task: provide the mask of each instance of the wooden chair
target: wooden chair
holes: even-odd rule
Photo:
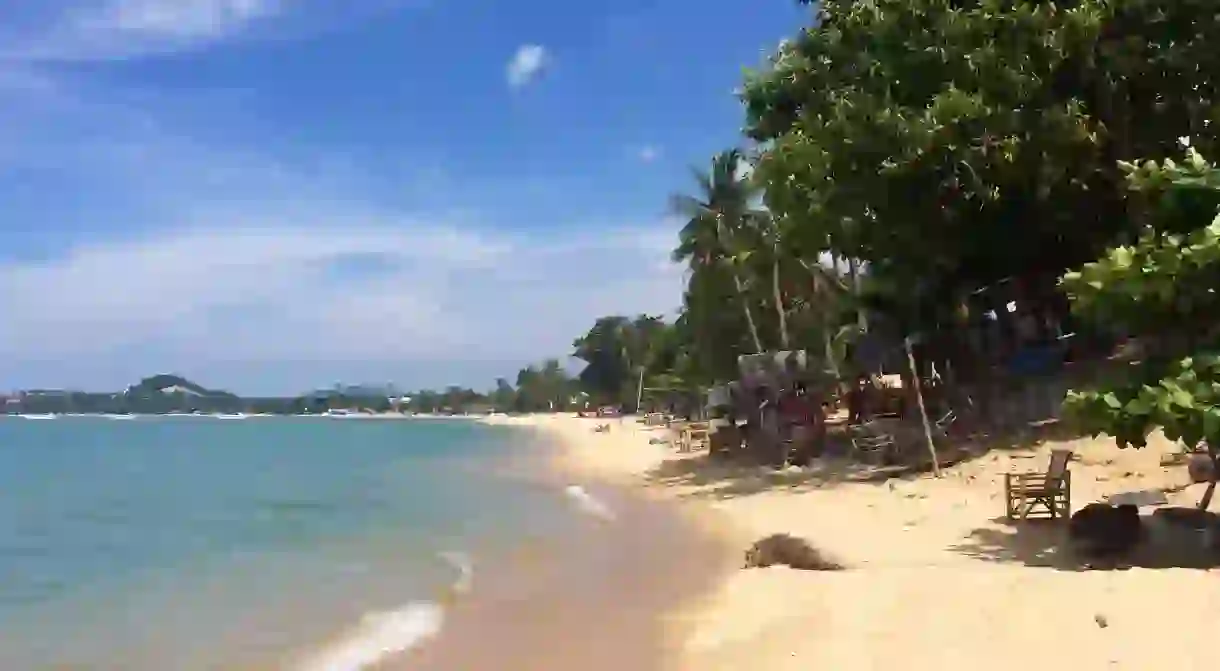
[[[1072,454],[1072,450],[1059,449],[1052,450],[1047,470],[1043,473],[1034,472],[1005,474],[1006,517],[1010,520],[1019,519],[1024,522],[1037,509],[1051,519],[1068,519],[1071,513],[1070,496],[1070,471],[1068,467]]]
[[[691,451],[706,447],[709,441],[709,424],[702,422],[697,422],[689,425],[686,429],[686,451]]]

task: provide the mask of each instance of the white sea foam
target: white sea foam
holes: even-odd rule
[[[444,608],[438,604],[429,602],[412,602],[397,610],[366,614],[350,633],[299,667],[299,671],[358,671],[379,663],[395,655],[402,653],[440,633],[444,620]]]
[[[604,520],[611,521],[615,519],[615,515],[611,509],[602,502],[591,495],[580,485],[569,485],[565,490],[565,494],[574,501],[577,506],[581,511]]]
[[[460,575],[451,586],[451,591],[456,594],[465,594],[470,592],[473,588],[474,567],[472,558],[466,553],[457,551],[440,552],[440,557],[456,569]]]
[[[412,602],[394,610],[366,614],[353,629],[298,667],[298,671],[358,671],[369,668],[415,647],[439,634],[444,624],[446,598],[439,602]],[[457,570],[459,575],[449,587],[449,593],[455,595],[469,593],[473,587],[473,559],[466,553],[457,551],[441,552],[439,557]]]

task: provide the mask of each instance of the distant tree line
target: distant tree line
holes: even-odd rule
[[[538,365],[529,365],[517,372],[515,384],[504,378],[497,379],[494,388],[486,392],[479,392],[469,388],[450,386],[443,390],[422,390],[408,395],[409,399],[403,409],[413,412],[428,413],[470,413],[489,412],[520,413],[570,410],[581,405],[583,396],[576,380],[570,376],[558,359],[549,359]]]

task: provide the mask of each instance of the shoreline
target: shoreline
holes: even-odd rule
[[[692,589],[686,589],[673,598],[649,604],[657,634],[662,642],[658,668],[662,671],[707,670],[711,655],[691,652],[707,647],[706,617],[719,609],[718,596],[740,571],[743,550],[759,537],[749,528],[714,506],[684,499],[682,492],[672,491],[647,480],[647,474],[669,459],[686,459],[665,445],[649,443],[649,439],[666,435],[661,430],[640,425],[633,416],[616,419],[583,418],[568,414],[534,414],[513,416],[493,416],[481,419],[482,424],[529,429],[553,442],[556,449],[551,453],[550,474],[566,482],[615,488],[676,516],[686,532],[702,538],[702,553],[688,557],[682,561],[650,566],[646,570],[665,581],[681,581],[696,565],[705,579]],[[608,669],[642,669],[616,660]],[[594,425],[611,423],[611,432],[593,433]],[[741,668],[737,662],[722,668]],[[581,669],[603,668],[586,664]],[[630,525],[632,520],[622,520],[621,524]]]
[[[947,469],[942,479],[920,474],[876,482],[853,481],[861,468],[838,463],[785,471],[709,463],[704,454],[684,455],[648,440],[665,435],[628,418],[612,424],[608,433],[592,433],[599,420],[560,415],[496,418],[489,423],[534,427],[559,442],[556,469],[618,484],[682,513],[724,544],[737,562],[753,541],[776,532],[801,536],[848,567],[840,572],[797,571],[784,567],[716,572],[716,583],[671,609],[663,618],[669,671],[856,669],[906,667],[974,670],[981,666],[1014,671],[1045,663],[1048,644],[1062,666],[1080,669],[1202,668],[1208,663],[1211,631],[1207,623],[1220,616],[1220,587],[1211,571],[1192,568],[1189,557],[1136,557],[1134,569],[1083,571],[1067,562],[1060,525],[1009,525],[1003,518],[1003,473],[1043,469],[1051,448],[1073,449],[1073,510],[1118,492],[1170,488],[1169,503],[1193,507],[1205,485],[1190,485],[1185,469],[1159,463],[1175,446],[1156,436],[1144,450],[1118,450],[1109,439],[1078,438],[995,450]],[[688,563],[720,559],[691,557]]]
[[[672,612],[711,590],[723,577],[725,567],[707,557],[729,557],[720,540],[682,511],[607,473],[598,474],[567,458],[572,449],[581,445],[579,433],[559,433],[539,423],[539,416],[520,417],[490,416],[483,424],[506,426],[539,449],[529,450],[496,466],[500,476],[530,484],[553,494],[556,506],[570,509],[575,524],[549,536],[523,539],[519,550],[502,549],[475,557],[474,592],[447,603],[445,623],[439,634],[411,651],[372,668],[411,670],[494,669],[498,671],[622,671],[666,671],[673,668],[678,651],[672,647]],[[575,484],[614,515],[609,521],[581,509],[580,502],[564,490]]]

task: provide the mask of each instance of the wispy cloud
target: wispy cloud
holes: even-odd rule
[[[517,89],[527,85],[536,79],[549,64],[551,60],[549,53],[544,46],[533,44],[527,44],[519,47],[506,67],[506,76],[508,84],[511,88]]]
[[[124,59],[198,49],[224,41],[282,34],[284,30],[323,29],[342,20],[349,20],[406,5],[417,5],[419,0],[362,0],[358,3],[337,3],[330,0],[44,0],[34,9],[0,7],[0,58],[9,62],[75,62]]]
[[[210,39],[239,30],[252,21],[269,17],[277,13],[281,8],[279,0],[112,0],[98,10],[77,12],[69,23],[81,31],[128,37],[134,39]]]
[[[601,313],[668,312],[680,301],[681,271],[667,261],[675,227],[658,220],[559,222],[540,231],[508,233],[513,224],[492,214],[460,213],[461,195],[435,195],[451,208],[431,211],[379,204],[361,189],[361,176],[325,169],[326,161],[285,160],[261,151],[199,145],[159,124],[154,114],[105,101],[84,100],[56,86],[37,96],[27,92],[41,83],[20,81],[7,99],[1,89],[0,170],[55,169],[55,180],[44,196],[49,209],[62,191],[99,192],[77,216],[78,235],[47,230],[41,239],[61,241],[27,255],[10,241],[0,246],[0,387],[47,384],[122,385],[154,370],[211,371],[216,383],[248,390],[255,369],[274,391],[290,391],[303,384],[355,378],[368,370],[387,377],[428,367],[434,377],[472,362],[491,362],[472,384],[489,383],[491,374],[512,374],[515,365],[568,352],[572,340]],[[40,226],[47,211],[42,203],[22,221],[10,207],[3,218],[7,230]],[[400,379],[409,384],[445,384],[451,378]],[[3,103],[24,100],[21,109]]]
[[[611,238],[505,235],[445,221],[418,221],[397,213],[359,218],[349,211],[324,215],[310,222],[261,219],[215,228],[183,229],[78,246],[47,260],[0,262],[0,310],[5,316],[5,329],[0,332],[0,355],[42,358],[93,357],[141,344],[188,359],[286,361],[305,359],[358,360],[494,358],[512,360],[564,353],[573,336],[603,310],[667,311],[673,307],[679,273],[662,262],[667,249],[645,226],[620,228]]]

